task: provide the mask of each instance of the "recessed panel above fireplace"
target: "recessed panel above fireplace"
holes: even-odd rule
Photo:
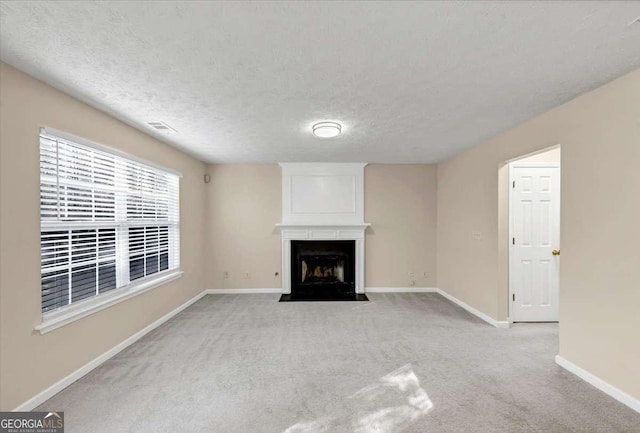
[[[324,225],[343,224],[364,224],[364,163],[282,163],[282,224],[291,224]]]

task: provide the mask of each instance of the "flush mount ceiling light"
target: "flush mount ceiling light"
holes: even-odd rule
[[[334,122],[330,122],[324,121],[326,122],[320,122],[313,125],[312,128],[313,134],[318,137],[325,138],[331,138],[336,136],[341,133],[342,126],[338,123]]]

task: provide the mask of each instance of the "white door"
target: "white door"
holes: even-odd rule
[[[515,162],[510,165],[511,192],[510,197],[510,304],[510,319],[514,322],[539,322],[558,321],[559,287],[560,235],[560,163],[519,163]]]

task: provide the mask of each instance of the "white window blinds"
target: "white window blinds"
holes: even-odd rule
[[[56,136],[43,129],[40,134],[41,212],[41,288],[43,313],[62,308],[73,303],[125,287],[151,276],[179,268],[179,176],[175,174],[104,149],[74,142]]]

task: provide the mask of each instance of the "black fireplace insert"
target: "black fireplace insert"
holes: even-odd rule
[[[291,295],[284,300],[354,300],[361,295],[356,295],[355,286],[355,241],[351,240],[330,241],[308,241],[292,240],[291,245]]]

